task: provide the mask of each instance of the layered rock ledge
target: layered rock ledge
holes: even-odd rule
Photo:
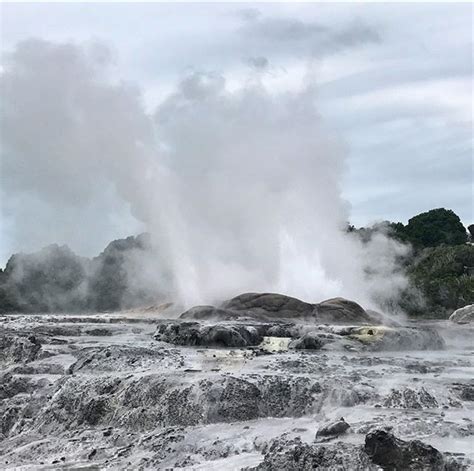
[[[113,469],[299,470],[310,469],[374,470],[466,469],[473,464],[472,441],[474,435],[472,361],[470,350],[451,347],[460,329],[455,323],[410,325],[387,323],[351,301],[333,300],[315,305],[281,295],[242,295],[217,307],[191,309],[175,320],[131,311],[107,315],[41,315],[0,317],[0,469]],[[449,346],[442,339],[449,330]],[[463,325],[464,334],[472,327]]]

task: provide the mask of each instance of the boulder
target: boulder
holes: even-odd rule
[[[306,444],[297,438],[290,441],[282,439],[278,439],[273,441],[264,456],[264,460],[257,466],[252,468],[244,468],[244,470],[251,471],[272,471],[276,470],[287,471],[307,471],[320,469],[323,470],[355,470],[374,471],[380,469],[370,462],[369,457],[357,446],[352,444],[340,443],[332,445]]]
[[[465,401],[474,402],[474,382],[472,379],[470,383],[453,383],[453,385],[452,390],[458,395],[461,400]]]
[[[351,426],[345,421],[342,416],[338,421],[332,422],[323,426],[319,428],[316,434],[316,437],[326,437],[330,436],[335,437],[344,434]]]
[[[321,339],[319,334],[314,332],[309,332],[297,339],[296,339],[290,343],[289,348],[300,350],[319,350],[324,344],[323,340]]]
[[[449,320],[458,324],[465,324],[474,322],[474,304],[470,304],[453,312],[449,318]]]
[[[443,454],[433,447],[418,440],[406,441],[399,439],[389,432],[379,429],[371,432],[366,436],[364,449],[374,463],[388,471],[405,471],[416,470],[445,471],[447,468],[447,464]]]
[[[197,322],[183,322],[177,321],[175,322],[165,323],[158,326],[154,336],[156,340],[167,342],[177,345],[198,346],[231,347],[237,347],[258,346],[262,341],[265,333],[269,326],[264,324],[257,325],[229,324],[201,324]]]

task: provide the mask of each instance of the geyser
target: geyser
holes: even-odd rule
[[[314,83],[309,79],[297,90],[271,92],[253,71],[241,86],[230,88],[222,74],[193,73],[182,80],[151,116],[145,112],[138,88],[110,79],[111,55],[104,46],[83,46],[31,40],[19,44],[9,57],[0,78],[4,103],[1,111],[2,151],[1,189],[4,213],[10,217],[9,239],[18,241],[11,249],[27,250],[53,242],[67,243],[80,252],[102,245],[112,229],[142,228],[151,233],[153,250],[142,261],[142,269],[133,268],[137,283],[156,279],[170,295],[184,304],[211,303],[248,291],[276,291],[311,301],[341,295],[369,307],[383,304],[405,286],[405,280],[397,265],[397,258],[408,249],[379,232],[366,244],[344,230],[349,218],[348,205],[341,197],[341,185],[346,151],[319,116]]]

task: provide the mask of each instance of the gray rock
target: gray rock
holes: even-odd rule
[[[336,298],[332,298],[315,305],[316,309],[316,315],[318,322],[331,323],[351,324],[356,323],[375,323],[373,317],[368,314],[360,305],[352,301],[340,297]]]
[[[445,471],[448,469],[457,469],[452,467],[448,468],[448,464],[442,453],[433,447],[418,440],[408,441],[404,441],[399,439],[389,432],[382,430],[375,430],[366,436],[364,449],[374,463],[382,467],[382,469],[389,471],[407,471],[416,470]]]
[[[325,342],[321,339],[319,334],[314,332],[309,332],[299,338],[294,340],[289,344],[289,348],[300,350],[319,350],[323,346]]]
[[[180,356],[174,352],[167,350],[156,348],[150,348],[119,345],[112,345],[105,347],[93,347],[85,348],[77,353],[77,361],[70,366],[68,370],[68,374],[95,372],[128,371],[132,371],[152,365],[159,365],[165,367],[172,367],[176,368],[180,364],[181,360]]]
[[[454,392],[458,395],[461,400],[465,401],[474,402],[474,381],[469,382],[471,383],[454,383],[452,388]]]
[[[453,312],[449,318],[450,321],[460,324],[466,324],[474,322],[474,304],[470,304]]]
[[[378,351],[396,351],[419,350],[440,350],[445,348],[445,342],[438,332],[435,328],[425,327],[419,327],[415,328],[409,327],[366,326],[362,327],[351,328],[348,333],[350,337],[358,340],[364,344],[369,350]]]
[[[473,363],[468,350],[392,354],[381,349],[436,345],[436,337],[427,332],[425,322],[418,328],[319,324],[311,317],[310,321],[275,319],[260,321],[251,317],[222,321],[162,319],[158,316],[128,315],[69,316],[65,315],[5,316],[1,319],[3,330],[1,335],[14,339],[0,355],[7,359],[0,364],[0,467],[26,469],[51,465],[71,469],[79,467],[122,470],[139,469],[213,468],[236,469],[246,465],[269,470],[331,469],[338,470],[380,470],[356,440],[384,425],[396,436],[438,441],[448,436],[460,439],[455,453],[442,455],[447,471],[456,469],[449,459],[469,467],[469,438],[474,434],[474,425],[467,412],[473,396],[468,374]],[[255,344],[263,336],[273,342],[283,337],[286,344],[306,338],[325,343],[319,352],[289,349],[272,355],[261,353],[260,347],[229,348],[225,345]],[[346,422],[325,425],[314,442],[314,417],[329,414],[341,407],[352,407],[351,436],[337,435],[347,430]],[[379,388],[385,380],[404,385],[408,375],[414,382],[408,389],[404,386],[389,394]],[[57,335],[71,333],[74,325],[82,335],[68,336],[66,343],[53,345],[48,326]],[[92,323],[111,330],[113,337],[85,336]],[[452,331],[467,330],[443,321],[429,324],[437,329],[441,326]],[[30,362],[29,349],[38,343],[43,345]],[[154,329],[158,338],[176,342],[173,346],[152,340]],[[443,414],[443,407],[460,407],[457,414]],[[178,344],[210,344],[191,348]],[[420,458],[415,458],[425,466],[418,469],[432,469]],[[45,349],[55,356],[43,358]],[[35,341],[27,340],[32,331],[35,335]],[[372,353],[371,348],[380,349],[380,353]],[[456,378],[446,373],[456,371]],[[401,331],[392,337],[391,330]]]
[[[205,390],[203,400],[208,405],[206,421],[213,423],[218,422],[224,422],[241,421],[254,419],[259,416],[260,402],[262,394],[258,387],[251,382],[238,378],[230,377],[208,385],[208,389],[204,387]]]
[[[314,305],[302,301],[292,297],[279,294],[269,293],[245,293],[224,302],[221,307],[227,309],[243,312],[252,312],[254,316],[266,319],[270,318],[308,318],[313,317],[314,309]]]
[[[420,389],[405,388],[400,390],[393,390],[384,402],[384,406],[390,408],[399,408],[418,409],[435,408],[439,406],[438,402],[434,396],[425,390],[422,386]]]
[[[324,301],[318,304],[311,304],[289,296],[273,293],[244,293],[222,303],[220,307],[206,306],[197,306],[187,311],[180,316],[182,319],[209,320],[233,320],[246,318],[268,322],[281,319],[292,320],[305,320],[310,322],[344,324],[378,323],[381,318],[368,314],[358,303],[341,298],[335,298]]]
[[[316,434],[316,437],[321,437],[319,436],[326,437],[331,436],[336,437],[345,433],[351,426],[345,421],[342,416],[338,421],[332,422],[323,426],[319,428]]]
[[[201,324],[197,322],[189,322],[175,321],[177,322],[164,323],[158,326],[154,336],[155,339],[177,345],[200,346],[229,347],[239,347],[258,346],[262,341],[265,333],[269,326],[262,324],[251,325],[237,324]]]
[[[16,396],[18,394],[31,392],[34,388],[34,382],[30,379],[13,375],[10,373],[6,373],[4,374],[0,374],[0,400],[2,400]]]
[[[26,336],[12,335],[6,334],[8,335],[0,335],[0,361],[8,363],[16,363],[27,362],[35,360],[40,356],[42,346],[36,336]]]
[[[77,374],[59,382],[53,397],[35,419],[42,433],[52,433],[85,425],[121,427],[133,431],[149,431],[159,426],[186,426],[211,423],[240,421],[268,417],[301,416],[306,413],[314,413],[319,403],[321,391],[319,384],[306,378],[277,375],[268,375],[248,378],[217,374],[210,379],[202,379],[192,382],[177,375],[150,374],[122,379],[109,375],[94,376]]]
[[[235,311],[228,309],[217,308],[213,306],[196,306],[181,314],[180,317],[181,319],[190,320],[204,320],[225,321],[241,319],[241,318],[246,317],[241,311]],[[254,317],[251,312],[248,317],[252,318]]]
[[[248,471],[312,471],[317,469],[326,470],[374,471],[378,469],[370,460],[360,447],[354,445],[341,443],[330,445],[305,444],[298,438],[292,441],[274,440],[265,454],[264,459],[259,465],[253,468],[247,468]]]

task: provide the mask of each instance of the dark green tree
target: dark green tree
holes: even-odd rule
[[[453,245],[464,244],[467,240],[467,232],[460,219],[453,211],[442,208],[437,208],[415,216],[409,220],[403,231],[407,240],[417,247],[434,247],[442,244]]]

